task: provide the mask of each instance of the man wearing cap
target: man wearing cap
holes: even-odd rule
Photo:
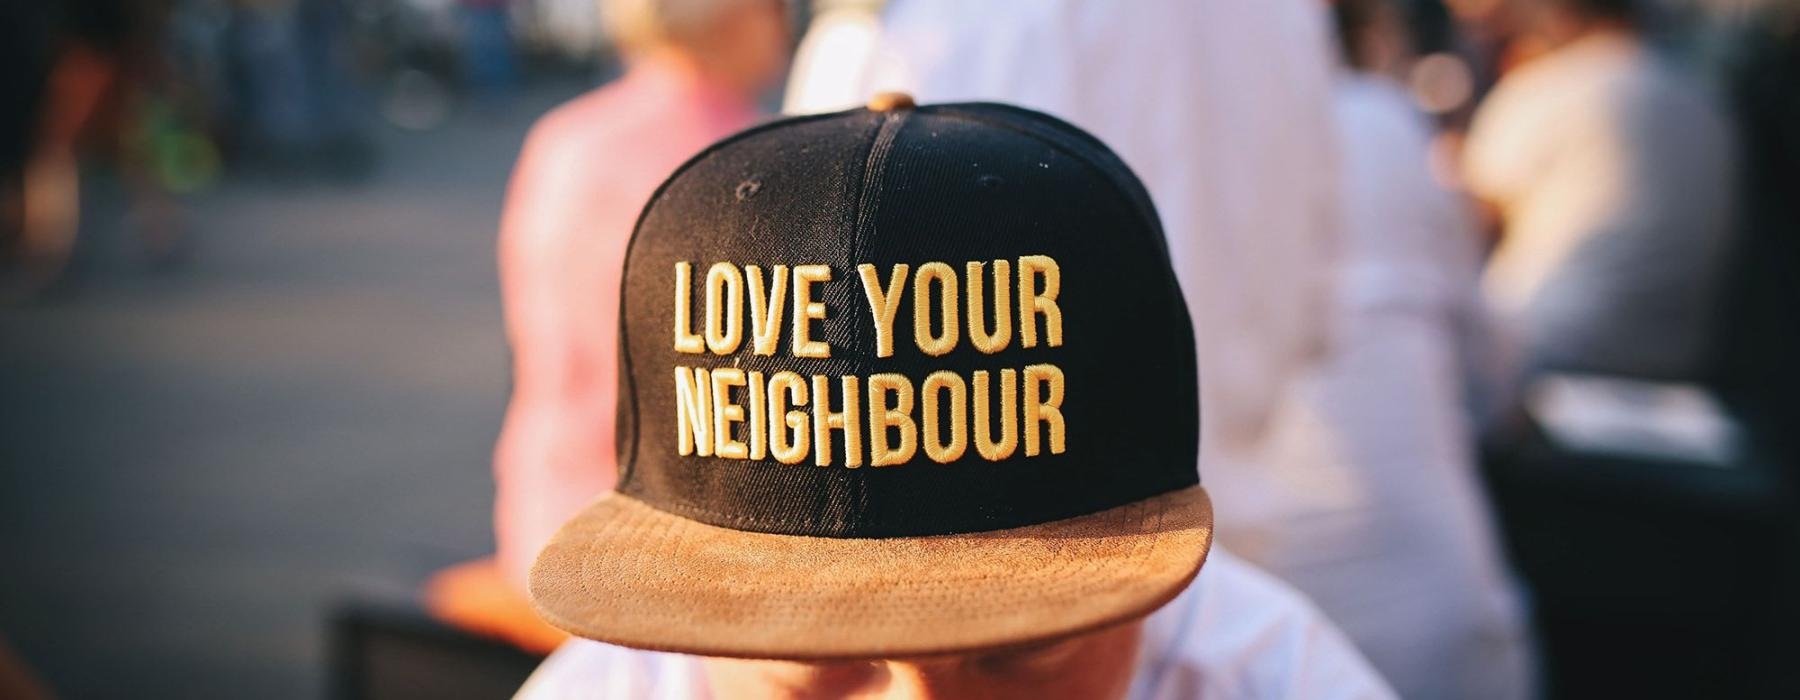
[[[648,203],[627,252],[620,308],[619,486],[566,523],[540,555],[530,577],[533,602],[546,621],[585,639],[561,648],[521,690],[520,697],[1051,697],[1094,698],[1277,697],[1385,698],[1392,695],[1367,662],[1298,595],[1211,546],[1213,509],[1194,469],[1200,429],[1193,333],[1156,213],[1142,185],[1113,153],[1086,132],[1036,112],[992,103],[916,107],[903,95],[886,95],[861,110],[781,121],[723,140],[678,170]]]

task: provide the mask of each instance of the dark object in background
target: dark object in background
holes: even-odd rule
[[[1800,6],[1772,4],[1762,17],[1743,23],[1731,41],[1735,54],[1727,67],[1728,82],[1742,147],[1744,198],[1738,251],[1723,300],[1713,351],[1722,396],[1745,416],[1746,423],[1777,441],[1790,478],[1800,478],[1800,443],[1791,428],[1800,424],[1800,336],[1800,198],[1800,65]]]
[[[11,0],[0,6],[0,154],[0,303],[31,297],[59,276],[69,257],[78,218],[79,188],[76,165],[78,148],[94,132],[104,132],[106,105],[117,96],[118,75],[126,72],[140,52],[132,28],[154,14],[156,3],[135,3],[124,0],[67,0],[52,3]]]
[[[514,42],[514,33],[510,25],[509,0],[463,0],[460,4],[462,24],[463,74],[467,89],[476,99],[489,103],[510,98],[518,80]]]
[[[5,256],[22,226],[22,188],[25,167],[38,154],[47,116],[46,109],[51,103],[57,86],[51,84],[51,73],[66,51],[78,45],[108,56],[122,53],[128,41],[133,13],[123,0],[64,0],[57,2],[10,0],[0,4],[0,260]],[[74,137],[79,125],[54,125]]]
[[[41,680],[25,664],[17,655],[4,637],[0,637],[0,698],[11,700],[49,700],[52,696]]]
[[[351,12],[340,0],[297,0],[287,5],[233,4],[223,38],[226,121],[230,126],[229,153],[236,163],[279,174],[317,174],[353,178],[366,176],[375,165],[375,155],[366,133],[359,85],[347,60]]]
[[[542,660],[541,656],[530,654],[502,642],[474,636],[438,622],[416,605],[353,603],[341,608],[330,623],[333,697],[348,700],[503,700],[512,696]]]
[[[24,226],[23,172],[31,155],[47,76],[52,57],[47,4],[13,0],[0,5],[0,265],[10,262],[21,242]]]
[[[1800,587],[1800,547],[1796,547],[1796,510],[1782,472],[1753,447],[1741,462],[1728,467],[1702,466],[1670,460],[1628,459],[1560,449],[1535,432],[1487,455],[1486,475],[1515,564],[1531,588],[1541,644],[1541,674],[1547,698],[1730,698],[1795,697],[1800,671],[1793,667],[1792,630],[1798,608],[1790,592]]]
[[[0,184],[10,189],[16,186],[20,172],[31,152],[47,77],[54,56],[53,15],[49,3],[14,1],[0,3]]]

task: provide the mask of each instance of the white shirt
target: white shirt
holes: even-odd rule
[[[1313,0],[1145,0],[1126,7],[1089,0],[1035,0],[1030,3],[893,0],[880,23],[848,15],[822,23],[812,52],[801,50],[790,108],[835,109],[854,105],[855,91],[830,90],[826,76],[863,84],[863,91],[907,89],[923,102],[986,99],[1019,103],[1069,120],[1109,143],[1145,182],[1158,206],[1196,330],[1201,378],[1203,478],[1217,501],[1220,540],[1316,599],[1401,687],[1437,696],[1518,697],[1531,684],[1524,618],[1474,479],[1459,382],[1456,316],[1473,305],[1475,249],[1455,203],[1428,179],[1425,130],[1396,91],[1357,82],[1333,105],[1334,54],[1324,36],[1323,5]],[[846,55],[844,47],[869,38],[877,43]]]
[[[1462,386],[1464,326],[1475,309],[1478,268],[1474,232],[1460,203],[1431,179],[1427,165],[1429,131],[1404,90],[1386,80],[1345,74],[1336,91],[1346,236],[1333,307],[1333,344],[1326,360],[1293,386],[1274,422],[1265,469],[1207,479],[1218,498],[1220,534],[1235,550],[1304,591],[1344,630],[1404,697],[1517,699],[1533,696],[1532,654],[1525,608],[1507,566],[1477,478]]]
[[[1713,295],[1729,235],[1733,193],[1733,153],[1728,123],[1707,96],[1630,37],[1603,34],[1586,38],[1526,63],[1506,75],[1477,111],[1466,144],[1464,174],[1471,191],[1499,206],[1507,228],[1483,279],[1485,295],[1510,325],[1530,369],[1548,368],[1593,370],[1681,378],[1695,375],[1715,303]]]
[[[1216,547],[1203,569],[1185,592],[1148,618],[1129,698],[1133,700],[1223,700],[1268,698],[1337,700],[1388,699],[1395,695],[1350,644],[1299,593]],[[612,698],[652,700],[711,700],[701,658],[631,649],[577,639],[564,645],[546,660],[515,696],[515,700],[566,700]]]
[[[797,54],[786,108],[797,113],[851,108],[877,91],[902,89],[922,102],[998,100],[1044,111],[1088,130],[1110,146],[1145,183],[1159,211],[1195,329],[1201,374],[1202,463],[1250,459],[1284,384],[1321,352],[1329,261],[1334,250],[1336,186],[1329,113],[1330,47],[1322,5],[1315,0],[1135,0],[1127,6],[1094,0],[1036,0],[1014,3],[957,0],[892,0],[878,22],[852,8],[820,16]]]

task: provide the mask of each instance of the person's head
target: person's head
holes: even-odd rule
[[[1000,104],[915,105],[905,95],[884,95],[864,109],[789,119],[750,129],[708,148],[670,176],[645,207],[628,248],[620,301],[620,486],[565,524],[540,554],[530,575],[532,601],[546,621],[579,636],[631,647],[706,656],[713,685],[726,697],[1107,697],[1132,678],[1141,620],[1182,593],[1200,570],[1211,543],[1212,507],[1196,471],[1200,422],[1193,330],[1149,193],[1121,160],[1093,136],[1048,115]]]
[[[612,40],[628,61],[663,61],[700,73],[707,80],[750,96],[776,84],[789,62],[790,32],[785,0],[602,0],[602,13]]]
[[[941,656],[813,662],[711,658],[704,665],[714,696],[758,700],[821,700],[841,698],[877,698],[919,700],[965,698],[1052,700],[1105,700],[1124,697],[1130,685],[1141,641],[1142,619],[1065,639],[1008,649]]]
[[[1641,0],[1516,0],[1518,7],[1516,14],[1520,19],[1520,27],[1526,38],[1547,48],[1555,48],[1598,31],[1632,31],[1637,29],[1641,19]]]
[[[1345,62],[1352,69],[1363,72],[1399,76],[1414,51],[1405,19],[1395,0],[1337,0],[1333,5],[1333,13]]]

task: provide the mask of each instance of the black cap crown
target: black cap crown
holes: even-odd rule
[[[881,111],[862,110],[779,121],[730,137],[689,161],[660,188],[639,220],[627,258],[622,294],[621,491],[660,509],[713,525],[756,532],[836,537],[886,537],[963,533],[1030,525],[1099,511],[1197,484],[1198,411],[1192,330],[1154,210],[1141,184],[1105,145],[1071,125],[1035,112],[992,103],[911,107],[904,99]]]

